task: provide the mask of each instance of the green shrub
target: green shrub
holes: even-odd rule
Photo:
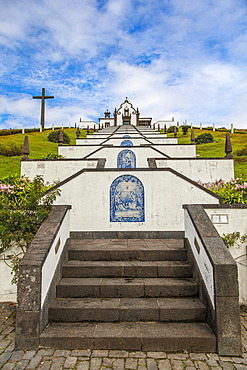
[[[183,135],[187,135],[186,134],[190,126],[188,125],[183,125],[185,126],[180,126],[182,127]]]
[[[60,130],[55,130],[51,132],[48,136],[48,141],[56,143],[59,143],[59,138]],[[68,144],[70,143],[70,139],[68,135],[64,132],[63,133],[63,142],[64,144]]]
[[[224,132],[228,132],[232,131],[224,127],[219,127],[221,128],[215,128],[215,131]]]
[[[7,156],[5,157],[20,156],[22,153],[22,146],[20,145],[12,144],[7,146],[1,145],[0,146],[0,155]]]
[[[60,190],[51,190],[44,198],[45,192],[53,185],[47,186],[41,176],[36,176],[33,181],[25,177],[20,178],[17,174],[0,179],[0,238],[1,242],[0,249],[0,253],[7,252],[10,247],[14,245],[18,248],[16,253],[4,254],[4,259],[8,265],[12,268],[12,272],[13,276],[12,283],[17,283],[18,264],[23,255],[26,251],[39,228],[41,224],[48,215],[52,205],[56,198],[56,196],[60,194]]]
[[[58,154],[52,153],[50,153],[45,156],[41,158],[43,159],[62,159],[66,157],[63,156]]]
[[[205,134],[202,134],[197,137],[196,138],[195,140],[196,144],[207,143],[213,142],[214,138],[213,138],[212,134],[208,133],[203,133]]]
[[[234,154],[238,156],[247,156],[247,148],[245,147],[241,148],[243,149],[238,149],[234,151]]]
[[[177,126],[172,126],[171,126],[167,129],[167,133],[174,133],[174,131],[175,127],[176,127],[177,130]]]

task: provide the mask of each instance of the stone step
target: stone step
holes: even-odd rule
[[[174,278],[62,278],[57,285],[57,297],[60,298],[92,297],[97,298],[108,298],[127,297],[131,298],[148,297],[168,297],[191,296],[198,294],[198,284],[192,279],[188,278],[184,279]]]
[[[135,321],[181,321],[185,322],[190,321],[205,321],[206,312],[206,308],[198,298],[112,298],[60,298],[55,300],[49,309],[49,319],[52,321],[75,322],[90,321],[109,322],[126,321],[124,322]]]
[[[82,243],[81,244],[82,240],[75,240],[71,241],[71,245],[68,251],[68,259],[71,260],[97,261],[101,260],[116,261],[140,260],[143,261],[178,260],[187,260],[187,253],[186,249],[179,244],[174,244],[169,247],[159,244],[151,244],[147,247],[148,246],[141,245],[140,247],[130,244],[130,246],[126,246],[122,243],[123,244],[114,244],[106,246],[102,243],[101,247],[98,243],[92,244],[88,244]]]
[[[141,350],[144,351],[158,351],[175,352],[182,351],[211,353],[216,351],[216,337],[208,325],[204,323],[169,323],[147,322],[128,322],[114,323],[51,323],[43,332],[40,336],[40,347],[50,347],[60,349],[86,349],[84,348],[97,349],[126,350],[135,351]]]
[[[69,261],[63,265],[63,277],[72,277],[76,278],[83,277],[192,277],[192,266],[188,262],[182,261]]]

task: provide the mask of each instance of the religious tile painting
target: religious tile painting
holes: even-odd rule
[[[123,142],[122,140],[121,146],[133,146],[133,143],[129,140],[124,140]]]
[[[117,160],[117,167],[120,168],[136,168],[136,157],[134,153],[130,150],[124,149],[126,150],[122,150],[118,155]]]
[[[144,197],[144,188],[142,183],[137,177],[130,175],[123,175],[116,178],[112,183],[110,189],[110,222],[145,222]]]

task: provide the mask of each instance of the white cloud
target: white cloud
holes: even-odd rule
[[[32,100],[31,94],[39,94],[44,86],[47,93],[55,96],[54,101],[47,103],[47,124],[55,123],[55,120],[66,122],[78,119],[95,119],[103,114],[106,108],[112,110],[121,103],[126,95],[138,107],[144,116],[153,116],[154,120],[172,117],[181,121],[187,118],[196,123],[202,121],[228,125],[233,121],[239,127],[246,127],[247,108],[245,102],[247,89],[246,48],[247,5],[241,0],[220,0],[214,3],[209,0],[202,1],[194,0],[153,1],[111,0],[101,3],[95,0],[45,0],[41,2],[24,0],[16,1],[0,2],[0,43],[2,50],[0,54],[0,82],[3,87],[0,102],[0,113],[3,117],[1,125],[20,125],[24,122],[30,125],[39,121],[40,104]]]

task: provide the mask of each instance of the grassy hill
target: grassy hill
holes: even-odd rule
[[[45,157],[48,153],[57,154],[58,143],[53,143],[47,140],[48,135],[53,130],[46,130],[42,132],[36,132],[28,133],[30,153],[29,157],[32,159],[39,159]],[[0,177],[6,176],[10,174],[20,174],[20,170],[21,156],[7,157],[0,155],[0,164],[1,162],[0,171]],[[0,136],[0,145],[6,146],[10,146],[12,144],[19,145],[23,146],[24,140],[24,135],[20,133],[6,136]],[[76,140],[76,128],[64,129],[64,131],[69,135],[71,144],[75,144]],[[86,134],[86,130],[84,130],[80,137]]]
[[[212,134],[214,138],[214,142],[212,143],[200,144],[196,146],[197,152],[201,157],[225,157],[226,153],[225,152],[225,144],[226,132],[207,130],[194,129],[194,133],[195,137],[199,136],[200,134],[208,132]],[[247,131],[242,133],[238,133],[230,134],[231,141],[233,150],[234,160],[235,174],[235,178],[243,175],[247,175],[247,156],[238,156],[234,154],[234,151],[247,147]],[[179,129],[178,139],[179,137],[179,143],[189,143],[191,134],[190,129],[186,135],[183,135]]]
[[[33,132],[28,134],[29,139],[30,153],[29,157],[35,159],[44,158],[48,153],[57,154],[57,150],[58,144],[47,141],[47,137],[52,130],[46,130],[43,132]],[[225,155],[224,148],[225,150],[225,139],[226,133],[218,131],[194,129],[195,137],[203,133],[210,132],[214,138],[214,142],[210,143],[197,145],[197,153],[202,157],[224,157]],[[6,176],[10,174],[20,174],[20,168],[21,156],[7,157],[0,155],[0,177]],[[247,132],[243,133],[238,133],[230,134],[233,150],[233,155],[235,150],[247,147]],[[24,141],[24,137],[21,133],[7,136],[0,136],[0,146],[9,146],[12,144],[21,145],[22,147]],[[247,156],[235,156],[235,177],[240,177],[242,174],[247,176]],[[71,145],[75,144],[76,136],[76,128],[68,128],[63,130],[69,135]],[[179,143],[190,143],[190,130],[184,136],[180,128],[178,135]],[[85,137],[86,133],[86,130],[82,130],[80,137]],[[168,136],[173,136],[173,134],[168,134]]]

